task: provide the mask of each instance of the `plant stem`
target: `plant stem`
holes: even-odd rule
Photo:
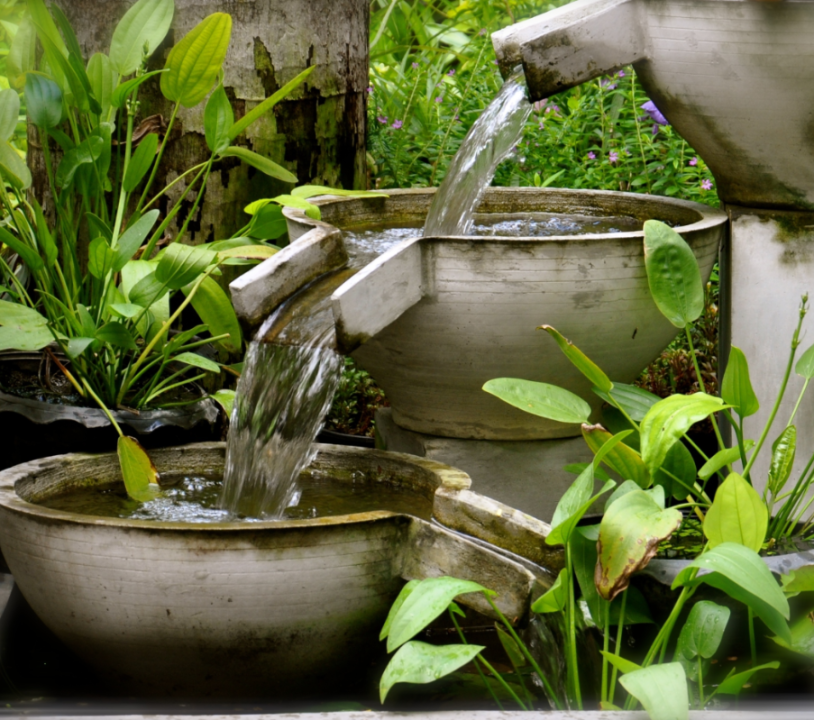
[[[705,703],[704,693],[703,674],[703,663],[700,654],[697,658],[698,681],[698,685],[699,699],[700,709],[703,710]]]
[[[159,151],[152,167],[151,173],[145,186],[136,208],[134,215],[140,214],[139,213],[152,185],[163,155],[164,151],[178,112],[180,107],[180,102],[176,102],[174,107],[165,133],[160,146]]]
[[[567,649],[569,661],[569,682],[572,686],[573,695],[578,710],[582,710],[582,703],[579,673],[579,668],[576,650],[576,639],[575,614],[576,604],[573,579],[574,575],[573,568],[573,561],[570,549],[570,543],[566,543],[566,555],[568,590],[568,638]]]
[[[501,711],[504,710],[503,706],[494,691],[483,672],[481,668],[480,657],[476,655],[475,660],[475,666],[484,684],[498,707]],[[451,609],[448,608],[449,615],[458,633],[463,644],[469,644],[457,621],[454,614]]]
[[[749,630],[750,646],[752,662],[752,667],[757,667],[757,658],[755,634],[754,623],[754,612],[750,606],[748,609],[748,620]]]
[[[611,602],[606,602],[604,608],[605,612],[603,634],[603,649],[601,685],[601,692],[600,697],[602,702],[608,701],[608,662],[606,654],[609,652],[610,614],[610,608]]]
[[[622,595],[622,602],[620,610],[620,615],[617,628],[617,635],[615,645],[614,654],[620,657],[621,644],[624,628],[624,623],[628,593],[626,588]],[[614,665],[611,672],[611,676],[609,698],[609,702],[613,705],[617,679],[617,669]]]
[[[692,340],[689,323],[684,328],[688,343],[693,364],[696,374],[700,390],[705,393],[706,391],[694,346]],[[719,446],[722,451],[726,447],[723,441],[714,412],[710,417]],[[730,473],[731,467],[727,466]]]

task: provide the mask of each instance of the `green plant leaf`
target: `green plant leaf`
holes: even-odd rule
[[[138,350],[138,346],[127,328],[123,323],[116,321],[112,321],[107,323],[96,331],[95,338],[100,341],[116,347],[131,350]]]
[[[232,141],[239,135],[250,125],[274,107],[278,102],[286,97],[309,76],[316,66],[312,66],[305,69],[271,96],[267,98],[232,125],[229,131],[229,140]]]
[[[219,263],[231,258],[240,258],[264,260],[275,255],[280,249],[269,245],[257,244],[252,245],[245,245],[218,251]]]
[[[120,272],[126,263],[130,261],[141,246],[153,227],[159,215],[159,209],[149,211],[132,224],[127,229],[121,236],[115,249],[115,261],[113,265],[113,272]]]
[[[517,669],[521,668],[527,665],[528,663],[522,651],[512,636],[502,628],[499,624],[495,623],[495,627],[498,638],[513,667]]]
[[[611,480],[606,482],[600,491],[586,500],[583,504],[575,506],[575,502],[583,496],[582,489],[574,491],[573,495],[569,495],[578,483],[587,473],[591,472],[591,489],[593,485],[592,464],[586,470],[563,496],[558,504],[551,522],[552,528],[546,538],[546,545],[563,545],[569,542],[580,520],[591,507],[600,497],[614,488],[616,483]]]
[[[724,467],[740,460],[741,460],[740,449],[736,446],[731,448],[727,448],[716,453],[704,464],[698,472],[698,476],[703,480],[707,479]],[[744,449],[747,453],[755,444],[753,440],[746,440],[744,443]]]
[[[156,271],[156,279],[174,290],[180,289],[198,278],[217,258],[216,254],[203,247],[185,245],[181,243],[173,243],[166,248],[161,256]]]
[[[44,266],[43,260],[35,250],[14,236],[4,228],[0,227],[0,243],[10,248],[13,252],[17,253],[29,269],[34,272],[40,271]]]
[[[229,333],[229,337],[216,342],[228,351],[238,351],[242,345],[242,335],[239,322],[229,297],[216,281],[211,278],[205,278],[192,298],[191,303],[201,320],[207,327],[212,337]],[[182,289],[187,296],[192,288],[188,286]]]
[[[795,372],[808,380],[814,378],[814,345],[812,345],[799,358],[795,366]]]
[[[789,617],[788,601],[766,565],[756,552],[738,543],[726,542],[705,552],[697,558],[689,562],[688,567],[681,571],[674,581],[673,588],[683,585],[694,586],[703,582],[724,591],[732,598],[748,605],[778,637],[790,642],[790,632],[786,621]],[[707,574],[699,575],[693,580],[691,576],[693,568],[711,571]]]
[[[234,406],[236,390],[222,389],[211,395],[212,399],[216,401],[223,409],[227,418],[231,418]]]
[[[774,498],[780,495],[792,472],[796,451],[797,430],[793,424],[785,428],[772,445],[772,455],[769,472],[768,488]]]
[[[686,675],[680,663],[674,662],[650,666],[624,674],[619,681],[626,690],[642,704],[652,720],[689,720],[689,701]]]
[[[216,154],[221,152],[230,146],[229,129],[234,121],[234,115],[231,104],[221,83],[210,96],[206,104],[204,114],[204,125],[206,142],[211,152]]]
[[[747,359],[744,353],[737,346],[732,346],[721,386],[721,396],[725,402],[733,407],[743,419],[757,412],[760,406],[758,399],[754,392],[751,382]]]
[[[109,306],[112,312],[117,315],[124,318],[129,319],[135,318],[142,313],[143,309],[141,306],[131,303],[114,303]]]
[[[25,87],[26,99],[26,109],[32,123],[39,128],[52,128],[58,126],[61,120],[62,112],[62,92],[58,85],[50,79],[34,73],[29,73],[26,77]],[[5,139],[11,137],[10,133]],[[19,106],[19,99],[16,104]],[[16,125],[16,115],[14,119]]]
[[[158,473],[149,456],[135,438],[120,436],[118,440],[117,451],[124,484],[128,495],[135,500],[145,502],[151,500],[156,496],[158,487]]]
[[[263,240],[275,240],[283,235],[287,232],[287,228],[286,221],[282,213],[282,206],[273,203],[266,205],[254,214],[247,233],[252,237]]]
[[[224,148],[220,153],[220,157],[236,157],[251,166],[259,170],[269,176],[287,183],[297,183],[297,176],[287,170],[273,161],[246,148],[238,146]]]
[[[676,509],[661,509],[652,496],[642,490],[636,490],[621,497],[608,507],[601,521],[598,545],[598,560],[595,579],[598,592],[605,600],[612,600],[628,586],[632,574],[644,568],[656,554],[659,543],[669,537],[681,524],[683,515]]]
[[[662,487],[669,494],[676,499],[685,499],[687,495],[692,493],[697,471],[695,462],[692,455],[682,441],[674,443],[667,453],[659,469],[653,477],[653,483]]]
[[[651,484],[650,475],[640,455],[621,441],[611,448],[602,459],[605,464],[624,479],[633,481],[642,488],[646,488]],[[600,425],[582,425],[582,432],[583,437],[591,450],[596,454],[603,445],[613,436]],[[627,431],[628,435],[633,431]]]
[[[169,291],[167,284],[158,280],[155,271],[153,271],[141,277],[132,286],[127,293],[130,302],[139,305],[144,308],[148,308],[155,315],[153,308],[162,300],[168,300],[167,295]],[[160,319],[157,315],[155,320],[159,321]],[[125,269],[131,265],[127,264]]]
[[[483,387],[484,390],[511,405],[531,414],[565,423],[587,423],[591,412],[589,405],[581,398],[567,390],[549,384],[513,378],[499,378],[488,381]]]
[[[3,325],[0,329],[0,351],[12,349],[23,351],[35,351],[40,350],[54,341],[54,336],[47,327],[35,326]]]
[[[83,165],[92,163],[100,157],[104,149],[105,144],[103,138],[96,136],[90,136],[79,145],[65,153],[56,171],[55,180],[57,186],[64,189],[70,185],[78,169]]]
[[[66,354],[70,359],[74,359],[80,356],[89,347],[96,341],[95,338],[83,337],[75,338],[68,341],[66,349]]]
[[[6,73],[12,85],[19,88],[22,80],[24,84],[25,74],[34,70],[36,61],[36,32],[30,17],[24,17],[17,30],[12,41],[6,60]]]
[[[154,133],[150,133],[142,139],[132,156],[123,181],[123,186],[126,192],[130,193],[137,187],[148,171],[156,158],[156,153],[158,145],[158,135]]]
[[[387,651],[391,652],[412,638],[442,613],[457,596],[474,592],[484,592],[494,596],[494,592],[474,582],[448,577],[438,577],[423,580],[412,590],[393,619],[387,639]]]
[[[20,112],[20,101],[18,93],[14,90],[10,89],[0,90],[0,140],[7,141],[13,136],[17,125]]]
[[[160,324],[166,322],[170,315],[169,300],[166,287],[155,279],[155,268],[157,264],[155,261],[131,260],[121,270],[121,290],[125,300],[130,303],[139,304],[132,298],[137,286],[145,277],[152,277],[134,294],[144,293],[141,299],[149,298],[151,289],[155,296],[161,298],[156,300],[150,305],[141,307],[147,307],[153,319],[143,318],[139,321],[137,328],[139,333],[143,338],[147,335],[150,323],[154,321]],[[157,288],[153,283],[157,284]]]
[[[393,620],[397,616],[402,605],[407,598],[421,581],[413,579],[409,581],[403,586],[389,611],[386,619],[379,636],[379,640],[382,641],[388,637]]]
[[[321,220],[321,212],[318,206],[302,198],[292,194],[282,194],[275,197],[273,201],[285,207],[289,207],[303,210],[307,217],[316,220]]]
[[[204,99],[218,79],[230,41],[232,22],[230,14],[217,12],[206,17],[172,48],[168,56],[165,67],[169,72],[162,74],[160,82],[161,91],[168,100],[179,103],[185,107],[193,107]]]
[[[7,182],[16,188],[22,190],[26,190],[31,186],[32,180],[31,174],[24,160],[12,146],[7,142],[0,142],[0,172]]]
[[[600,651],[604,658],[622,674],[633,672],[642,669],[641,666],[620,656],[607,651]]]
[[[781,575],[781,580],[783,587],[783,591],[787,594],[814,591],[814,565],[807,565],[797,568],[786,575]]]
[[[659,401],[649,409],[641,423],[640,430],[642,458],[653,476],[658,470],[672,446],[693,424],[726,407],[721,399],[701,392],[691,395],[674,395]]]
[[[305,185],[292,189],[291,196],[307,199],[318,196],[327,195],[350,197],[358,197],[373,198],[380,197],[385,198],[390,196],[385,192],[379,192],[363,190],[348,190],[316,185]]]
[[[596,387],[602,392],[608,393],[613,389],[613,384],[605,373],[577,347],[570,341],[563,336],[554,328],[548,325],[543,325],[538,328],[546,331],[556,342],[569,361]]]
[[[558,575],[556,580],[548,590],[534,602],[531,608],[534,613],[541,614],[558,612],[564,609],[567,603],[568,589],[566,582],[564,582],[564,577],[567,577],[567,572],[564,568]]]
[[[111,103],[113,107],[119,108],[123,107],[128,97],[139,87],[145,82],[152,77],[167,72],[167,69],[149,72],[117,85],[113,91],[111,97]]]
[[[383,704],[390,689],[397,683],[404,682],[416,684],[424,684],[432,682],[451,673],[470,662],[483,650],[485,646],[455,644],[439,646],[413,641],[400,648],[387,665],[380,681],[380,699]]]
[[[96,237],[90,244],[88,250],[88,270],[92,276],[98,279],[106,277],[107,273],[111,271],[116,255],[115,251],[110,248],[106,239],[102,237]]]
[[[679,635],[676,652],[688,661],[693,661],[699,656],[709,660],[718,650],[731,613],[730,609],[710,601],[700,601],[694,604]]]
[[[33,327],[47,327],[48,320],[36,310],[20,304],[4,300],[0,300],[0,325],[5,326],[10,326],[15,325]]]
[[[777,661],[772,661],[733,675],[729,676],[717,686],[717,693],[738,695],[746,684],[749,683],[753,675],[761,670],[770,669],[778,669],[781,664]]]
[[[790,627],[790,638],[773,637],[774,642],[783,647],[805,657],[810,659],[814,658],[814,621],[812,621],[812,613],[814,610],[810,605],[804,606],[794,613],[799,614]]]
[[[613,407],[620,407],[636,422],[640,422],[651,407],[661,399],[647,390],[633,386],[615,382],[611,393],[605,393],[594,387],[593,392]]]
[[[768,526],[768,511],[761,497],[749,483],[739,474],[732,472],[717,489],[713,503],[706,515],[703,525],[703,530],[711,548],[727,543],[738,543],[758,552],[763,544]]]
[[[649,220],[644,223],[644,249],[645,263],[651,295],[662,314],[676,327],[683,328],[701,316],[704,309],[704,287],[697,261],[691,249],[677,232],[664,223],[656,220]]]
[[[137,0],[128,10],[116,26],[111,40],[110,51],[110,58],[112,65],[121,76],[126,76],[136,71],[141,64],[146,49],[146,56],[151,55],[163,41],[170,27],[174,12],[174,0]]]
[[[108,56],[97,52],[92,55],[88,62],[87,73],[91,88],[99,103],[102,118],[107,118],[111,105],[112,96],[117,80],[116,72],[112,65]]]
[[[179,362],[202,369],[208,372],[219,374],[221,370],[220,366],[215,362],[198,354],[191,352],[185,352],[171,358],[175,362]]]

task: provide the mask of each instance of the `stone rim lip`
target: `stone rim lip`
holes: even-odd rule
[[[668,206],[680,212],[695,213],[698,219],[690,223],[672,226],[680,233],[704,231],[715,228],[729,220],[726,211],[703,204],[667,196],[615,191],[582,189],[576,190],[561,188],[516,188],[490,187],[485,196],[485,202],[502,196],[519,198],[537,196],[543,198],[547,196],[553,200],[574,197],[611,202],[615,200],[642,206]],[[428,236],[421,239],[479,243],[496,242],[504,244],[508,242],[526,243],[531,242],[583,242],[599,240],[618,240],[644,237],[644,230],[611,233],[607,232],[566,235],[534,236],[478,236],[474,235]],[[439,188],[412,188],[381,191],[387,194],[389,198],[331,196],[327,195],[309,199],[316,206],[347,206],[352,203],[380,201],[391,199],[433,197]],[[337,228],[328,221],[311,219],[301,209],[284,207],[282,211],[287,221],[309,227],[333,231]],[[416,228],[416,237],[421,238],[421,228]],[[529,210],[519,210],[515,213],[525,212]],[[508,210],[504,214],[513,214]],[[408,238],[404,243],[412,241]]]
[[[40,521],[79,526],[106,527],[122,530],[138,530],[177,533],[254,533],[275,530],[317,529],[324,527],[377,522],[395,518],[413,519],[410,515],[383,510],[307,519],[287,520],[266,520],[247,522],[191,523],[187,522],[139,520],[96,516],[53,509],[24,500],[15,489],[19,482],[32,475],[44,474],[57,469],[71,459],[80,458],[91,460],[117,461],[116,453],[99,454],[72,453],[43,458],[18,465],[0,472],[0,508]],[[457,490],[468,490],[472,482],[466,473],[450,466],[430,460],[405,454],[320,443],[315,443],[323,454],[361,459],[366,456],[371,463],[385,452],[388,459],[410,464],[429,472],[436,485],[434,492],[440,489]],[[175,452],[200,454],[204,453],[225,456],[226,442],[214,442],[151,450],[151,457],[161,469],[162,456]]]

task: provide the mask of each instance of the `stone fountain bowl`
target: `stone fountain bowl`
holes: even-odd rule
[[[546,563],[543,539],[549,526],[469,491],[469,476],[448,466],[405,455],[322,444],[309,471],[327,473],[340,480],[398,484],[429,499],[437,519],[497,545],[479,543],[424,520],[385,511],[304,520],[194,524],[98,517],[48,509],[36,501],[81,486],[120,483],[117,455],[64,455],[31,462],[0,472],[0,545],[20,590],[39,617],[65,643],[115,685],[137,693],[206,697],[213,696],[268,697],[270,693],[311,692],[363,677],[363,671],[382,649],[377,636],[389,608],[404,580],[448,574],[470,578],[499,590],[498,606],[510,617],[523,617],[533,596],[548,586],[551,577],[539,567],[511,559],[500,547]],[[152,458],[165,476],[223,473],[225,446],[221,442],[153,451]],[[473,608],[489,610],[475,595],[466,597]]]
[[[338,345],[371,374],[390,400],[395,423],[405,429],[437,436],[499,440],[530,440],[579,435],[579,427],[538,418],[513,408],[481,390],[484,382],[496,377],[515,377],[561,385],[585,398],[597,413],[601,403],[586,380],[562,354],[551,337],[535,328],[546,323],[556,328],[605,369],[614,381],[631,382],[668,345],[678,331],[660,313],[649,295],[643,256],[643,231],[544,237],[416,237],[393,248],[333,290],[332,307]],[[304,284],[345,262],[341,231],[377,224],[421,226],[432,200],[434,190],[389,191],[388,198],[344,198],[320,200],[322,221],[313,221],[297,210],[286,209],[293,244],[231,285],[236,310],[245,318],[262,317]],[[641,222],[653,218],[673,224],[693,249],[706,279],[711,272],[726,225],[726,214],[708,206],[664,197],[600,191],[514,188],[489,188],[475,221],[494,216],[520,218],[541,213],[559,213],[594,218],[625,215]]]

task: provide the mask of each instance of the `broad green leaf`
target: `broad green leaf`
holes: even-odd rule
[[[591,411],[589,405],[581,398],[567,390],[549,384],[513,378],[499,378],[488,381],[483,387],[485,391],[513,406],[531,414],[564,423],[587,423]]]
[[[249,227],[248,233],[251,237],[264,240],[276,240],[287,232],[287,226],[286,221],[282,213],[282,207],[277,204],[268,204],[263,207],[254,215]]]
[[[772,638],[777,644],[803,656],[810,659],[814,659],[814,621],[812,621],[812,613],[814,609],[810,605],[806,606],[801,606],[798,616],[791,625],[790,630],[790,637],[786,639],[778,637]]]
[[[67,344],[66,351],[67,356],[71,359],[74,359],[78,357],[90,346],[95,342],[95,338],[84,337],[80,337],[69,340]]]
[[[230,15],[220,12],[212,14],[205,18],[172,48],[168,56],[165,67],[169,72],[162,74],[160,82],[161,91],[168,100],[179,103],[185,107],[194,107],[211,91],[221,71],[230,40],[232,21]]]
[[[17,253],[30,270],[34,272],[41,270],[44,266],[43,260],[35,250],[14,236],[4,228],[0,227],[0,244],[5,245],[10,248],[13,252]]]
[[[20,24],[10,46],[6,61],[6,73],[12,85],[19,88],[25,81],[25,74],[34,70],[36,61],[36,34],[34,26],[29,17],[25,17]]]
[[[229,333],[229,337],[216,342],[229,351],[239,351],[242,345],[242,335],[239,322],[229,297],[216,281],[209,277],[203,280],[192,298],[191,303],[202,322],[205,323],[212,337]],[[188,286],[183,288],[183,292],[188,295],[192,288]]]
[[[206,104],[204,114],[204,125],[206,142],[211,152],[217,154],[228,148],[230,144],[229,129],[234,121],[234,115],[231,104],[221,83],[210,96]]]
[[[110,61],[120,76],[126,76],[136,71],[141,64],[144,55],[150,56],[164,39],[170,27],[174,11],[174,0],[137,0],[128,10],[116,26],[111,40],[110,51]]]
[[[148,275],[155,279],[156,261],[132,260],[124,266],[121,272],[121,290],[125,300],[130,303],[137,304],[131,294],[137,284]],[[161,299],[153,302],[149,307],[149,312],[153,318],[142,318],[139,322],[137,327],[139,334],[144,338],[147,334],[150,323],[154,321],[160,324],[166,322],[170,315],[169,298],[165,288],[162,292],[163,286],[159,283],[159,292],[161,292]],[[148,289],[142,286],[142,290]]]
[[[40,350],[54,341],[54,336],[47,327],[39,326],[23,326],[10,324],[0,327],[0,351],[13,349],[23,351],[35,351]]]
[[[148,308],[152,311],[153,306],[166,297],[169,290],[168,284],[157,279],[155,272],[152,272],[141,277],[129,290],[128,294],[130,302],[139,305],[144,308]]]
[[[565,608],[567,602],[568,590],[567,584],[564,580],[567,576],[567,572],[565,568],[560,572],[556,580],[548,590],[534,602],[531,608],[534,613],[541,614],[555,612],[559,612]]]
[[[4,300],[0,300],[0,325],[16,325],[34,327],[47,327],[48,320],[36,310],[20,304]]]
[[[151,500],[156,496],[158,487],[158,473],[148,454],[134,438],[124,436],[120,436],[118,441],[117,450],[122,475],[126,490],[129,496],[135,500],[145,502]]]
[[[416,684],[424,684],[432,682],[451,673],[470,662],[483,650],[485,646],[455,644],[438,646],[416,641],[412,641],[400,648],[387,665],[380,681],[380,700],[383,704],[387,695],[395,683],[405,682]]]
[[[57,186],[64,189],[70,185],[78,169],[83,165],[92,163],[100,157],[104,149],[104,140],[98,136],[90,136],[79,145],[65,153],[56,171],[55,180]]]
[[[389,610],[388,614],[379,636],[379,640],[382,641],[388,637],[393,620],[397,616],[400,609],[404,602],[414,589],[419,585],[420,581],[415,579],[407,582],[402,588],[399,594]],[[231,410],[228,414],[231,416]]]
[[[297,183],[297,177],[292,173],[268,158],[243,147],[237,146],[232,147],[230,146],[220,152],[220,157],[236,157],[251,166],[259,170],[269,176],[287,183]]]
[[[703,530],[711,548],[727,543],[738,543],[758,552],[763,544],[768,526],[768,511],[761,497],[751,485],[739,474],[732,472],[717,489],[714,500],[705,517]]]
[[[88,250],[88,270],[90,274],[98,279],[104,278],[110,272],[116,257],[115,251],[110,248],[108,242],[102,237],[96,237],[90,244]]]
[[[277,103],[288,95],[309,76],[316,66],[312,66],[307,68],[277,91],[271,96],[267,98],[232,125],[229,131],[229,140],[232,141],[250,125],[274,107]]]
[[[562,496],[559,501],[552,517],[551,526],[553,530],[564,521],[573,516],[592,497],[594,486],[594,468],[591,463],[573,482]]]
[[[391,652],[412,638],[442,613],[457,596],[474,592],[485,592],[493,596],[493,592],[474,582],[448,577],[439,577],[422,580],[405,600],[392,622],[387,640],[387,651]]]
[[[8,142],[0,142],[0,172],[6,181],[18,189],[25,190],[31,186],[32,179],[30,171],[25,162],[16,149],[11,146]]]
[[[572,463],[563,467],[563,470],[576,475],[580,475],[590,463]],[[595,478],[603,483],[610,481],[611,479],[607,472],[601,467],[598,468],[594,467],[594,474]]]
[[[153,76],[168,72],[165,70],[158,70],[149,72],[117,85],[113,91],[110,99],[112,107],[121,108],[127,99],[136,89]]]
[[[769,472],[768,488],[774,498],[780,495],[792,472],[796,451],[797,430],[793,424],[785,428],[772,445],[772,455]]]
[[[564,545],[569,542],[577,527],[579,522],[585,514],[600,497],[614,488],[616,484],[613,480],[608,480],[603,486],[600,491],[591,497],[567,516],[558,521],[555,526],[553,519],[551,530],[546,538],[546,545]],[[562,498],[556,509],[561,510]],[[590,470],[593,465],[589,465],[587,469]]]
[[[650,472],[654,476],[673,444],[695,423],[726,407],[721,399],[701,392],[691,395],[674,395],[659,401],[648,410],[640,425],[641,449],[642,457]]]
[[[180,289],[198,278],[216,258],[216,254],[202,247],[186,245],[177,242],[168,246],[162,254],[156,269],[156,279],[174,290]]]
[[[649,473],[640,455],[634,450],[621,442],[610,449],[603,458],[603,462],[612,470],[626,480],[632,480],[643,489],[648,487],[651,483]],[[582,436],[592,451],[596,454],[603,445],[613,436],[600,425],[582,425]]]
[[[112,311],[118,316],[129,319],[135,318],[143,312],[143,308],[137,304],[127,303],[114,303],[109,306]]]
[[[123,268],[125,264],[131,260],[142,244],[152,229],[159,215],[159,209],[149,211],[132,224],[127,229],[121,236],[115,249],[116,256],[113,266],[113,272],[118,272]]]
[[[637,490],[623,496],[608,507],[601,522],[598,546],[599,557],[596,572],[596,585],[599,593],[605,600],[612,600],[629,585],[630,577],[633,573],[644,568],[656,554],[659,543],[669,537],[681,524],[683,515],[676,509],[661,509],[654,499],[645,491]]]
[[[100,105],[102,118],[107,118],[111,107],[112,96],[117,80],[117,75],[108,56],[97,52],[92,55],[88,62],[87,73],[91,88]]]
[[[783,587],[783,591],[787,594],[814,591],[814,565],[807,565],[798,568],[786,575],[781,575],[781,580]]]
[[[93,317],[85,306],[80,303],[76,306],[77,313],[83,333],[88,337],[95,336],[97,327],[96,328],[96,323]]]
[[[795,372],[808,380],[814,378],[814,344],[801,355],[795,366]]]
[[[95,337],[98,340],[112,346],[130,350],[139,350],[130,332],[123,323],[116,321],[110,321],[97,330]]]
[[[641,666],[618,655],[605,651],[600,651],[604,658],[622,674],[633,672],[642,669]]]
[[[577,347],[570,341],[563,336],[554,328],[548,325],[543,325],[538,328],[546,331],[556,342],[569,361],[596,387],[601,391],[607,393],[612,390],[613,384],[605,373]]]
[[[521,668],[527,665],[528,663],[522,651],[513,637],[498,624],[494,623],[498,638],[513,667],[517,669]]]
[[[722,590],[735,600],[745,603],[755,612],[774,633],[786,641],[790,641],[790,633],[786,621],[789,617],[789,608],[788,601],[766,565],[754,551],[738,543],[727,542],[705,552],[697,558],[689,562],[688,567],[681,571],[674,581],[673,588],[683,585],[695,586],[701,583],[705,583]],[[695,579],[691,579],[693,568],[711,571],[707,574],[698,575]]]
[[[235,390],[222,389],[211,395],[212,399],[216,401],[223,409],[227,418],[231,418],[235,400]]]
[[[156,153],[158,145],[158,135],[154,133],[148,133],[141,141],[132,156],[128,165],[123,182],[123,186],[126,192],[131,192],[137,187],[148,171],[156,158]]]
[[[58,249],[51,233],[40,204],[34,198],[30,198],[30,204],[34,210],[35,218],[34,226],[36,229],[36,240],[41,252],[45,257],[45,262],[48,267],[52,267],[57,260],[58,256]]]
[[[652,720],[689,720],[689,700],[686,675],[680,663],[674,662],[650,666],[624,674],[619,681],[626,690],[642,704]]]
[[[733,407],[743,419],[757,412],[760,406],[751,383],[747,358],[740,348],[732,345],[726,368],[721,385],[721,396],[725,402]]]
[[[700,601],[694,604],[679,635],[676,651],[688,661],[692,661],[699,656],[709,660],[718,650],[731,613],[730,609],[710,601]]]
[[[208,372],[220,373],[221,369],[217,363],[211,360],[193,352],[185,352],[171,358],[175,362],[179,362],[202,369]]]
[[[267,245],[244,245],[241,246],[218,251],[218,256],[220,260],[224,260],[228,258],[243,258],[264,260],[276,254],[280,249]]]
[[[325,195],[329,195],[351,197],[363,197],[367,198],[382,197],[389,197],[388,193],[363,190],[348,190],[315,185],[305,185],[292,189],[291,195],[305,199]]]
[[[737,674],[731,675],[719,684],[717,688],[717,693],[738,695],[746,684],[749,683],[753,675],[761,670],[770,669],[778,669],[781,664],[777,661],[773,661],[755,667]]]
[[[647,390],[634,386],[615,382],[613,388],[610,393],[604,393],[597,388],[593,388],[594,393],[613,406],[617,406],[624,410],[634,422],[640,422],[651,407],[661,399]]]
[[[632,480],[626,480],[616,488],[606,501],[605,506],[605,511],[614,502],[627,494],[636,490],[641,490],[640,486]],[[644,491],[651,497],[660,509],[665,509],[666,503],[665,492],[663,487],[657,485]]]
[[[49,9],[55,22],[62,34],[68,53],[76,56],[82,58],[82,52],[75,34],[67,18],[57,4],[52,4]]]
[[[14,90],[10,89],[4,89],[0,91],[0,140],[5,141],[9,140],[13,135],[17,125],[20,112],[20,101],[18,93]]]
[[[26,109],[32,123],[39,128],[52,128],[60,124],[62,113],[62,92],[57,84],[50,79],[34,73],[29,73],[26,78],[25,86],[26,102]]]
[[[285,207],[289,207],[303,210],[307,217],[316,220],[321,220],[321,212],[318,206],[300,197],[290,194],[282,194],[274,197],[275,202]]]
[[[656,220],[647,220],[644,225],[644,249],[645,263],[651,295],[662,314],[676,327],[683,328],[701,316],[704,309],[704,287],[697,261],[691,249],[677,232],[664,223]]]
[[[706,480],[724,467],[740,460],[741,460],[740,449],[736,446],[731,448],[727,448],[716,453],[704,464],[698,472],[698,476],[703,480]],[[747,453],[755,444],[753,440],[746,440],[744,443],[744,449]]]
[[[653,483],[664,488],[666,492],[676,499],[685,499],[687,495],[692,493],[697,471],[695,462],[692,455],[682,441],[673,444],[662,462],[660,468],[653,477]]]

